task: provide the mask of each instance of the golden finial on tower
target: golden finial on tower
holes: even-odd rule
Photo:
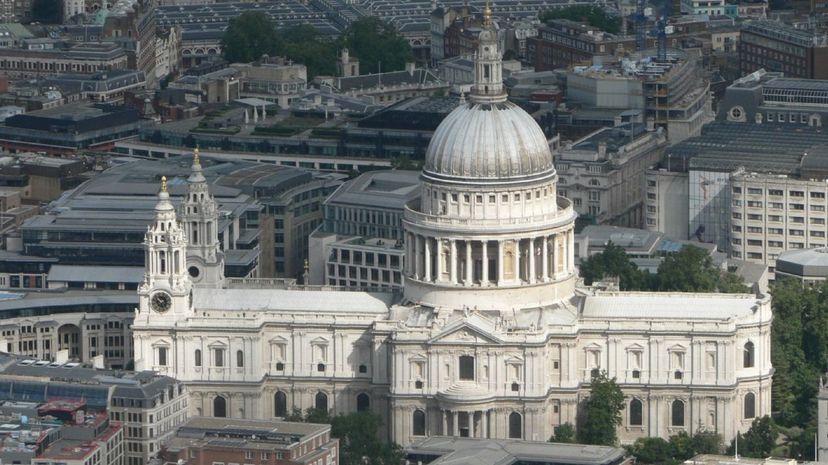
[[[309,270],[309,261],[306,257],[306,259],[304,259],[304,271],[306,274]]]
[[[167,180],[166,176],[162,176],[161,181],[161,192],[163,193],[167,193]]]
[[[200,164],[200,161],[199,154],[200,156],[199,147],[198,145],[194,148],[193,153],[193,164]]]
[[[492,11],[490,7],[490,3],[489,0],[487,0],[485,4],[484,10],[483,12],[484,22],[484,26],[491,26],[492,22]]]

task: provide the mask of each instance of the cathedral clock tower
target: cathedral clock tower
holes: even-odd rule
[[[150,326],[165,326],[174,323],[176,319],[185,315],[189,312],[191,305],[190,301],[192,284],[186,269],[187,257],[187,240],[185,232],[177,220],[175,209],[170,200],[165,176],[163,177],[160,191],[158,195],[159,200],[155,208],[155,217],[145,236],[145,269],[144,282],[138,287],[139,305],[136,323],[140,320]]]
[[[189,276],[194,285],[215,288],[223,288],[224,280],[224,255],[220,249],[218,237],[218,209],[216,201],[209,193],[206,179],[203,173],[199,155],[199,148],[193,150],[193,160],[191,173],[188,179],[188,191],[180,206],[179,216],[188,241],[186,265]]]

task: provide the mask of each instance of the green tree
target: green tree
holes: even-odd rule
[[[330,416],[329,412],[311,407],[307,409],[303,415],[301,409],[294,407],[290,415],[286,416],[284,421],[330,424],[332,436],[340,440],[340,465],[398,465],[403,459],[402,449],[396,444],[385,444],[380,438],[380,430],[382,426],[382,418],[378,415],[371,412],[357,412],[344,415]]]
[[[691,437],[692,445],[693,455],[702,454],[720,454],[722,451],[722,439],[720,435],[711,431],[699,431]]]
[[[672,457],[680,461],[687,460],[695,455],[692,438],[686,431],[682,431],[677,434],[669,437],[669,441],[672,451]]]
[[[750,293],[751,289],[745,285],[743,280],[737,275],[731,272],[721,272],[719,275],[718,280],[716,285],[718,292],[727,293]]]
[[[579,22],[583,22],[609,33],[616,33],[620,32],[622,22],[620,17],[610,14],[603,7],[595,5],[578,5],[546,10],[539,14],[539,18],[543,23],[553,19],[567,19]]]
[[[616,428],[621,423],[622,417],[621,413],[625,405],[624,396],[614,377],[611,380],[603,370],[592,377],[589,398],[585,401],[578,425],[578,438],[580,443],[600,445],[615,445],[617,438]]]
[[[662,438],[658,437],[645,437],[637,439],[633,445],[628,448],[629,453],[636,457],[638,462],[649,464],[661,464],[673,461],[673,449],[670,443]]]
[[[382,426],[382,420],[380,416],[370,412],[357,412],[346,415],[340,415],[332,418],[331,423],[332,427],[331,434],[340,440],[340,464],[345,465],[395,465],[401,463],[403,457],[401,449],[397,446],[384,444],[379,438],[379,433]]]
[[[376,17],[368,16],[352,22],[343,35],[341,45],[348,48],[351,54],[360,60],[360,73],[376,73],[380,71],[392,71],[404,69],[406,62],[413,61],[413,54],[411,48],[406,39],[401,36],[393,25],[387,23]]]
[[[624,249],[610,241],[602,252],[590,256],[580,263],[580,276],[584,278],[585,284],[589,285],[606,277],[618,277],[620,281],[620,289],[625,290],[639,290],[645,288],[646,277],[629,258]]]
[[[574,426],[569,422],[559,425],[554,428],[554,433],[549,442],[564,443],[574,443],[576,434]]]
[[[241,62],[249,62],[259,60],[264,54],[276,54],[278,47],[277,35],[273,24],[268,16],[261,12],[253,11],[248,11],[230,20],[228,27],[222,39],[222,46],[224,58],[230,63]]]
[[[324,75],[335,75],[336,67],[337,43],[330,38],[322,36],[314,27],[308,24],[304,24],[287,28],[279,31],[276,38],[278,54],[298,63],[305,64],[309,78]]]
[[[755,458],[766,458],[770,456],[772,451],[776,445],[777,432],[770,417],[766,416],[754,420],[749,430],[743,434],[738,434],[736,439],[732,441],[727,454],[733,454],[736,452],[735,448],[736,440],[738,440],[738,452],[740,456]]]
[[[705,250],[694,246],[685,246],[679,251],[665,257],[658,269],[658,289],[662,291],[703,292],[711,292],[715,290],[719,275],[719,271],[712,264],[712,259]]]

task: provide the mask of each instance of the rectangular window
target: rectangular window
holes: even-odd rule
[[[224,365],[224,350],[222,349],[214,349],[214,366],[217,367],[223,367]]]
[[[158,365],[161,366],[167,366],[167,348],[165,347],[159,347],[158,350]]]
[[[475,358],[472,356],[465,355],[459,357],[459,380],[474,380],[474,370]]]

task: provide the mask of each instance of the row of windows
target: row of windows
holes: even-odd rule
[[[629,426],[644,426],[643,402],[637,398],[633,398],[629,403],[629,410],[628,422]],[[676,427],[681,427],[685,426],[685,402],[677,399],[671,403],[670,410],[670,425]],[[752,419],[756,417],[756,398],[754,393],[750,392],[744,396],[742,404],[742,411],[743,419]]]
[[[815,199],[826,199],[826,192],[814,191],[809,193],[810,198]],[[751,187],[747,188],[747,195],[762,195],[765,189],[761,188],[754,188]],[[795,190],[789,190],[788,193],[790,197],[803,198],[805,197],[805,191]],[[780,189],[769,189],[767,191],[768,196],[774,196],[779,197],[784,196],[784,191]],[[738,186],[733,186],[733,194],[740,194],[743,192],[742,187]]]

